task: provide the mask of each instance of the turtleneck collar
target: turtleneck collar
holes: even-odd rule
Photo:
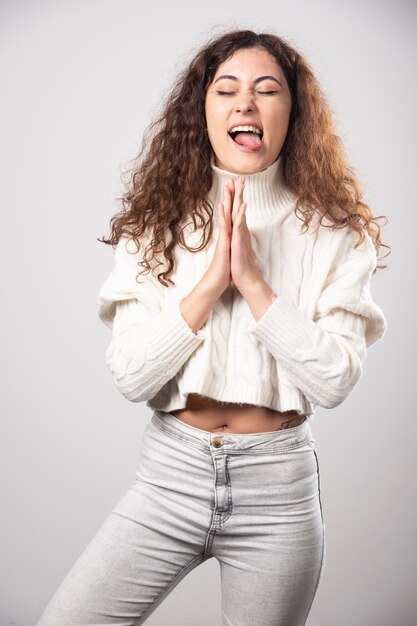
[[[266,220],[288,209],[294,203],[294,195],[286,185],[284,181],[283,170],[283,159],[281,154],[273,163],[261,171],[251,174],[245,174],[245,186],[243,194],[244,202],[247,202],[246,215],[248,223]],[[213,182],[211,192],[215,212],[218,208],[218,202],[224,202],[224,186],[231,176],[236,184],[239,179],[240,174],[219,168],[214,163],[214,154],[211,158],[211,167],[213,175]]]

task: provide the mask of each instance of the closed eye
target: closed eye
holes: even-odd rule
[[[220,95],[232,95],[236,92],[231,92],[217,91],[216,93]],[[264,92],[260,91],[257,93],[262,94],[271,94],[280,93],[277,91],[266,91]]]

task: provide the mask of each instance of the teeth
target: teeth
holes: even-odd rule
[[[254,132],[260,135],[262,135],[262,131],[256,127],[251,125],[242,125],[240,126],[236,126],[231,128],[229,132],[230,133],[238,131],[247,131]]]

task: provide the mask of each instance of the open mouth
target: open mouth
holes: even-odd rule
[[[239,134],[255,135],[259,136],[262,141],[263,137],[263,131],[260,131],[260,135],[259,133],[254,133],[250,131],[241,131],[237,130],[239,131],[232,131],[228,133],[231,138],[235,141],[236,136]]]
[[[262,149],[263,145],[263,131],[259,132],[261,133],[256,132],[239,130],[232,131],[227,132],[233,141],[236,147],[240,150],[246,152],[250,152],[254,153]]]

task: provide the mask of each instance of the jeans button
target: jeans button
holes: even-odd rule
[[[217,448],[221,447],[223,443],[223,439],[221,437],[217,436],[216,436],[211,439],[211,441],[212,445]]]

